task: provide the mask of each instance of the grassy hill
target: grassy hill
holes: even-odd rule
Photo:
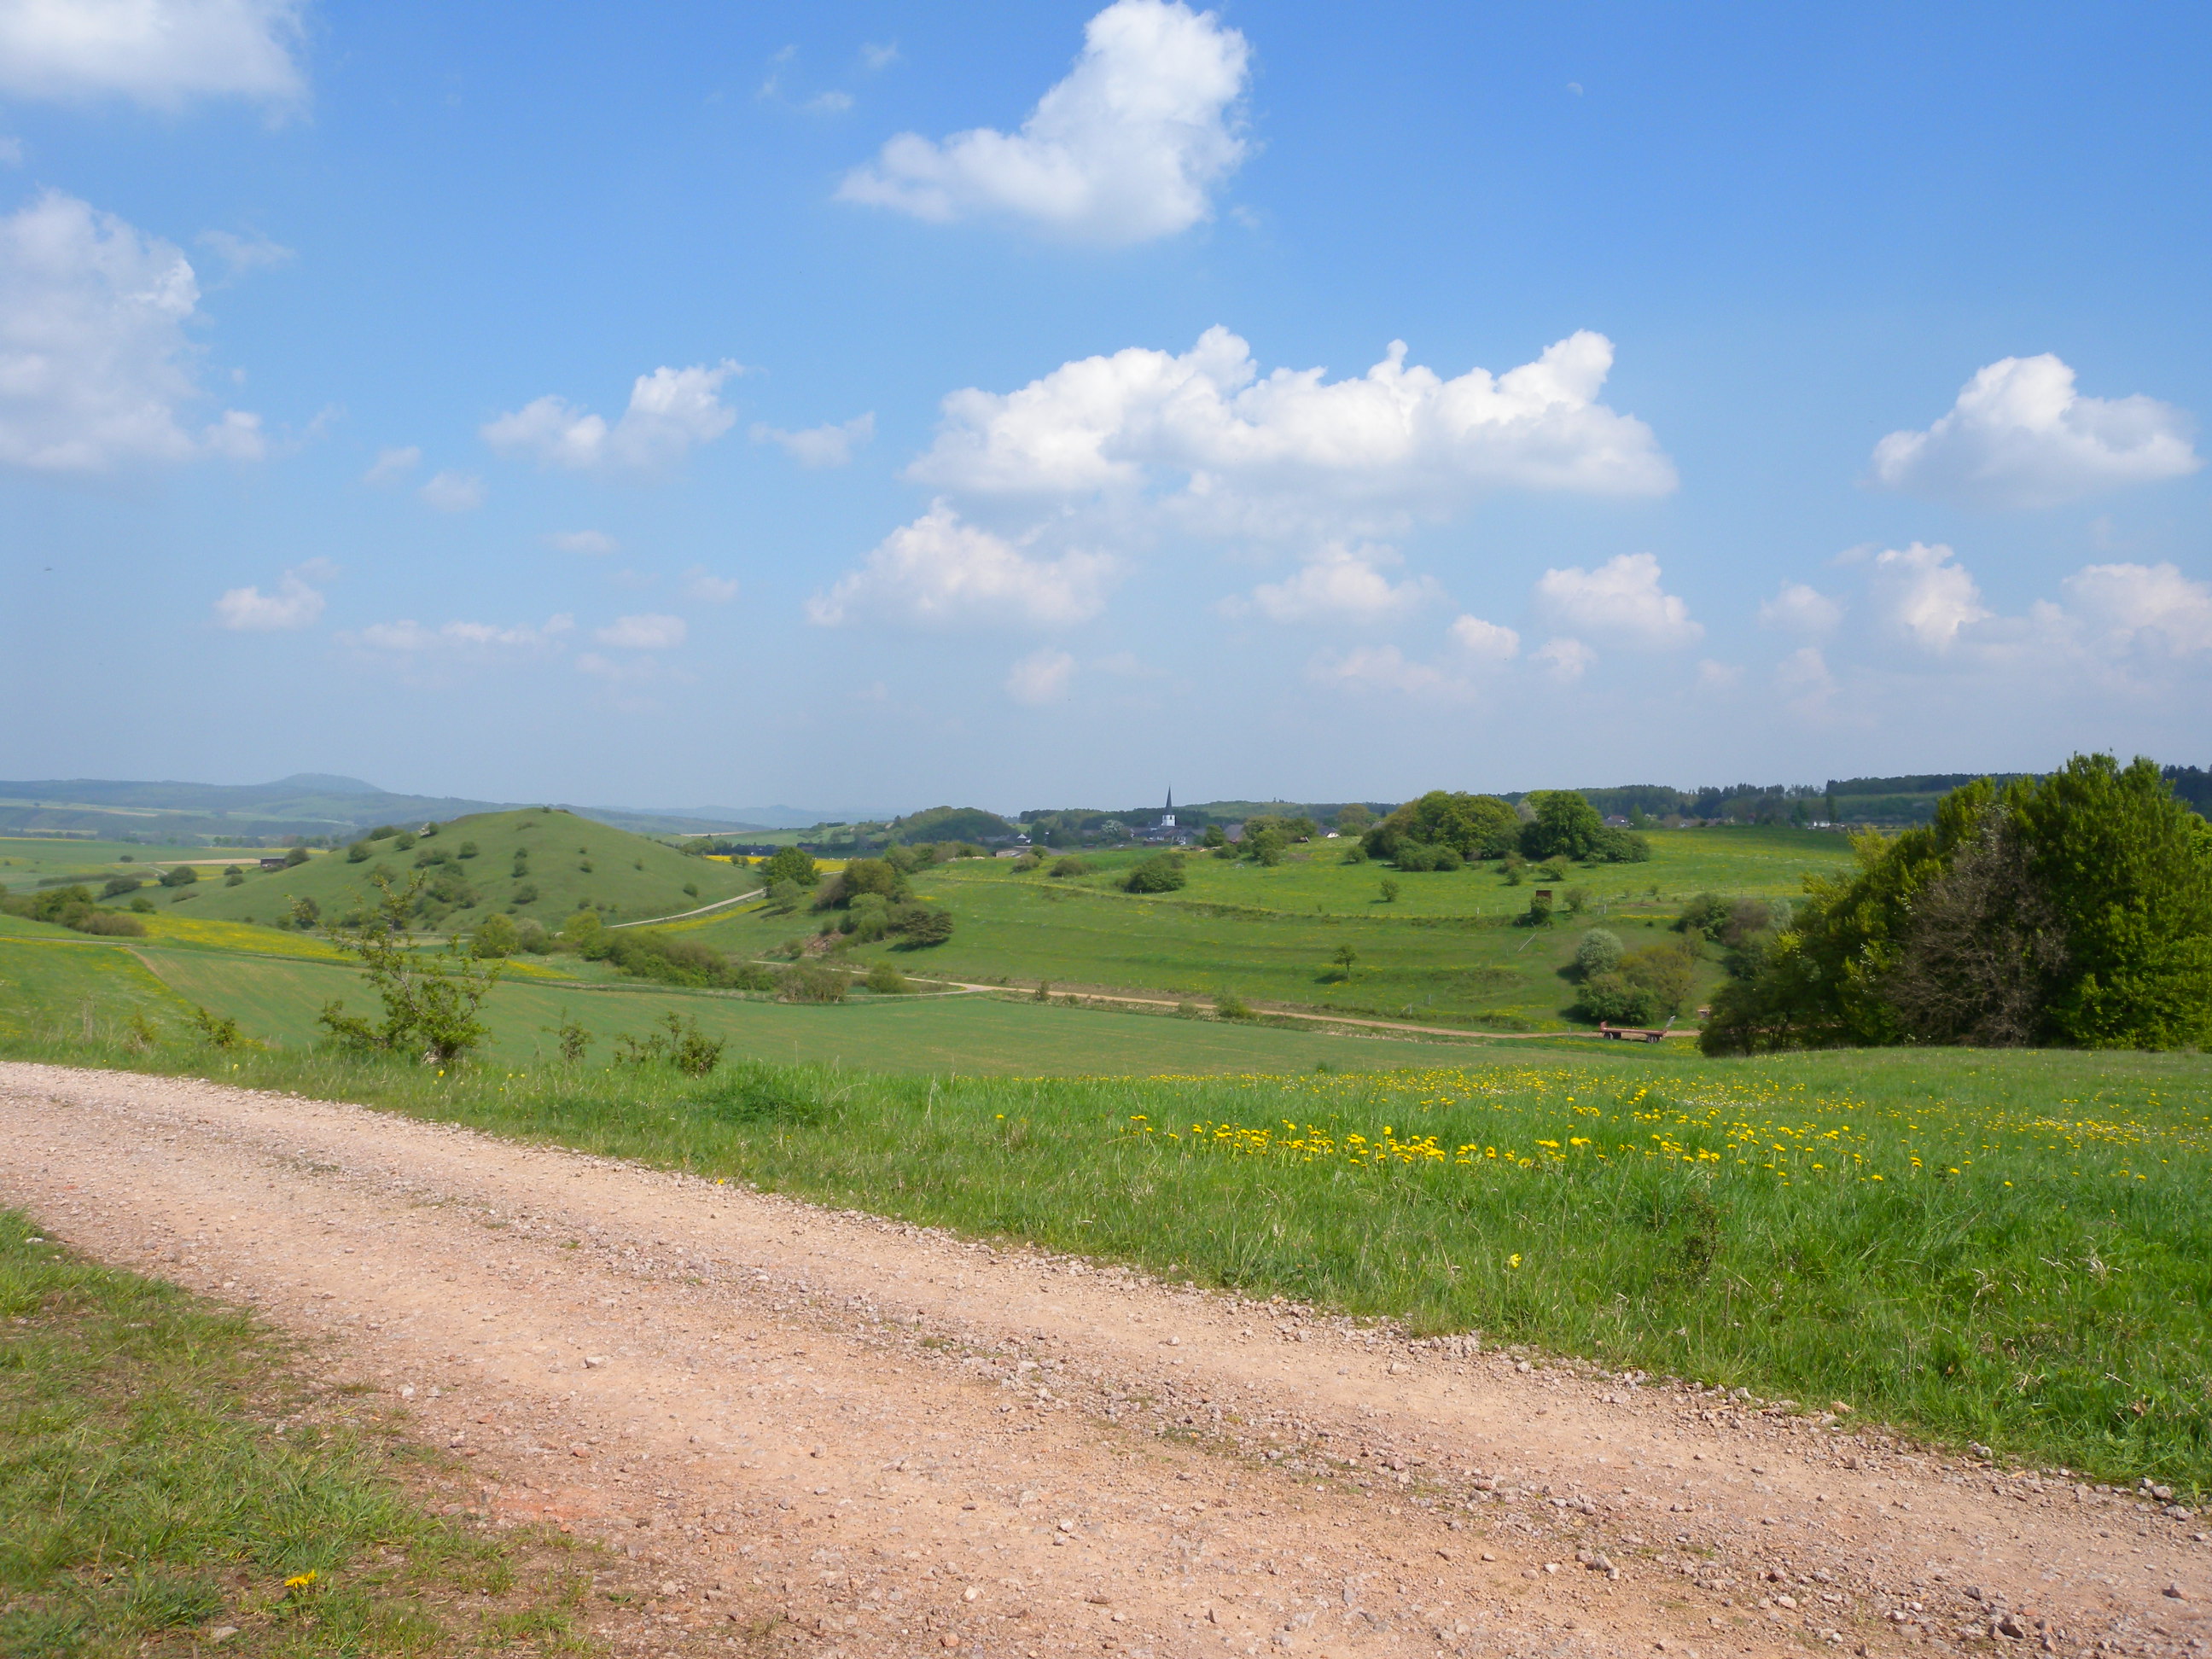
[[[560,810],[521,809],[465,816],[440,825],[437,833],[403,848],[400,836],[366,842],[369,855],[357,861],[349,850],[318,854],[304,866],[267,873],[249,866],[242,882],[228,885],[220,876],[180,890],[143,889],[161,911],[204,919],[271,923],[289,914],[295,897],[312,898],[325,920],[339,918],[374,894],[373,877],[380,872],[397,886],[419,876],[452,907],[440,925],[450,930],[466,929],[497,910],[556,927],[578,908],[595,905],[608,920],[635,920],[678,913],[745,892],[757,884],[747,867],[688,856],[657,842]]]

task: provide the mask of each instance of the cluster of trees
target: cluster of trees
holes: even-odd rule
[[[1596,927],[1582,934],[1570,973],[1580,982],[1576,1012],[1590,1021],[1650,1027],[1678,1014],[1694,978],[1697,957],[1694,950],[1686,940],[1670,939],[1629,951],[1617,933]]]
[[[1362,835],[1359,848],[1366,857],[1390,860],[1402,871],[1456,871],[1470,862],[1487,860],[1639,862],[1650,858],[1649,843],[1640,834],[1607,825],[1587,798],[1574,791],[1537,791],[1526,796],[1520,809],[1499,797],[1434,790],[1398,807]]]
[[[100,907],[88,885],[73,884],[26,895],[0,893],[0,912],[28,920],[58,925],[87,934],[136,937],[145,935],[146,927],[135,915]]]
[[[820,884],[811,904],[817,912],[842,911],[843,915],[825,921],[823,932],[841,933],[852,943],[866,944],[893,937],[901,949],[916,949],[942,945],[952,936],[953,917],[949,910],[915,900],[906,878],[926,861],[911,849],[894,847],[884,858],[854,860]]]
[[[1717,994],[1702,1040],[1709,1053],[1738,1053],[1789,1048],[1910,1043],[2166,1048],[2212,1044],[2212,828],[2181,802],[2154,763],[2077,755],[2059,773],[2000,784],[1981,779],[1942,797],[1931,823],[1889,838],[1871,833],[1855,841],[1856,865],[1835,878],[1813,880],[1786,927],[1747,940],[1738,979]]]

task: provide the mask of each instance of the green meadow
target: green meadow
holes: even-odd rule
[[[981,994],[867,994],[829,1006],[645,984],[566,956],[514,958],[483,1007],[491,1037],[476,1060],[445,1069],[348,1058],[319,1044],[315,1014],[331,999],[368,1008],[358,973],[325,940],[173,907],[155,912],[144,939],[100,937],[0,917],[0,1053],[193,1074],[322,1095],[693,1170],[985,1236],[1127,1261],[1161,1273],[1735,1387],[2095,1474],[2212,1491],[2212,1061],[2196,1054],[1897,1049],[1707,1060],[1689,1047],[1599,1043],[1566,1029],[1564,963],[1589,924],[1655,939],[1692,891],[1782,896],[1841,848],[1825,836],[1727,830],[1656,837],[1650,863],[1581,872],[1584,914],[1539,929],[1512,925],[1535,883],[1507,888],[1494,872],[1401,875],[1399,899],[1382,902],[1378,866],[1296,858],[1272,871],[1198,858],[1183,891],[1138,899],[1118,888],[1132,854],[1087,860],[1089,872],[1059,878],[974,860],[917,871],[915,889],[958,917],[952,942],[927,951],[854,951],[908,969],[1023,987]],[[1435,1040],[1077,1006],[1029,993],[1038,980],[1192,998],[1222,990],[1297,1006],[1416,1012],[1468,1033]],[[726,1047],[705,1077],[615,1060],[616,1038],[646,1034],[673,1012]],[[766,953],[819,922],[750,905],[674,927],[729,952]],[[556,1060],[554,1030],[572,1019],[594,1037],[580,1064]],[[216,1048],[197,1008],[237,1020],[243,1043]],[[322,860],[293,879],[359,877]],[[1354,973],[1332,980],[1329,957],[1349,942]]]
[[[1137,896],[1120,890],[1128,869],[1146,854],[1082,854],[1083,875],[1015,872],[1012,860],[961,860],[915,872],[916,895],[951,909],[957,921],[952,940],[919,957],[886,945],[854,951],[854,959],[926,963],[927,971],[965,980],[1122,990],[1176,1000],[1231,994],[1265,1004],[1511,1032],[1568,1029],[1576,987],[1564,974],[1585,927],[1605,925],[1632,946],[1661,937],[1685,898],[1702,890],[1778,898],[1800,891],[1804,876],[1832,869],[1849,854],[1842,838],[1818,832],[1747,829],[1655,832],[1650,863],[1567,867],[1556,880],[1528,876],[1512,886],[1491,866],[1449,872],[1401,873],[1383,864],[1342,862],[1344,842],[1312,842],[1273,869],[1202,855],[1187,860],[1188,886],[1173,894]],[[817,925],[805,910],[781,915],[754,907],[682,925],[687,937],[746,956],[766,953]],[[1516,926],[1540,887],[1554,893],[1554,921],[1542,929]],[[1356,958],[1347,973],[1334,959],[1347,945]],[[1717,980],[1717,966],[1707,964],[1698,993]],[[1569,893],[1580,891],[1581,915],[1565,908]]]

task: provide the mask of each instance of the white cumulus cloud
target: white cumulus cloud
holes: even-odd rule
[[[1873,454],[1874,479],[1887,488],[1974,506],[2004,508],[2045,507],[2114,488],[2185,476],[2203,465],[2192,448],[2192,421],[2184,410],[2141,395],[2110,399],[2081,396],[2075,389],[2075,371],[2053,354],[2003,359],[1980,369],[1961,391],[1953,408],[1925,431],[1895,431],[1880,441]]]
[[[1982,604],[1979,588],[1967,571],[1955,562],[1949,545],[1914,543],[1904,550],[1884,550],[1874,558],[1870,587],[1879,615],[1888,629],[1927,650],[1940,653],[1951,649],[1962,629],[1992,615]]]
[[[863,562],[806,605],[809,618],[819,625],[837,625],[866,613],[925,624],[973,621],[1047,626],[1078,623],[1098,613],[1119,568],[1109,555],[1077,550],[1054,559],[1034,558],[1015,544],[963,521],[950,505],[940,501],[923,517],[892,532]]]
[[[1182,356],[1141,347],[1070,362],[1010,394],[965,389],[945,399],[943,430],[908,476],[942,487],[977,494],[1063,495],[1138,489],[1164,477],[1196,502],[1234,496],[1310,499],[1317,495],[1397,507],[1443,504],[1488,488],[1513,487],[1619,495],[1661,494],[1674,488],[1674,471],[1646,425],[1597,401],[1613,360],[1611,342],[1587,331],[1555,343],[1534,362],[1496,376],[1478,368],[1451,380],[1407,361],[1402,342],[1362,377],[1325,383],[1325,369],[1277,370],[1261,379],[1246,341],[1217,325]]]
[[[1619,556],[1590,571],[1578,567],[1548,569],[1535,585],[1537,605],[1553,622],[1577,630],[1641,647],[1661,648],[1690,644],[1703,636],[1703,627],[1690,618],[1684,600],[1662,590],[1661,568],[1654,555],[1641,553]]]
[[[1521,637],[1515,629],[1469,615],[1462,615],[1454,621],[1448,632],[1453,643],[1471,656],[1486,663],[1503,664],[1514,659],[1520,651]]]
[[[213,604],[217,623],[225,629],[240,631],[283,631],[308,627],[319,618],[325,606],[325,595],[308,583],[300,570],[285,571],[275,592],[266,594],[252,586],[226,591]]]
[[[195,240],[221,258],[234,276],[257,270],[280,268],[296,258],[295,251],[261,234],[245,236],[216,228],[201,233]]]
[[[1077,666],[1074,657],[1062,650],[1047,647],[1020,659],[1012,665],[1004,685],[1007,695],[1015,702],[1031,707],[1064,700],[1069,695]]]
[[[1425,577],[1393,584],[1381,567],[1398,562],[1397,554],[1387,548],[1330,544],[1297,573],[1282,582],[1257,586],[1248,600],[1231,601],[1231,614],[1254,610],[1270,621],[1285,623],[1337,621],[1374,622],[1400,615],[1440,596],[1434,583]]]
[[[1761,603],[1757,615],[1761,627],[1807,635],[1817,635],[1832,631],[1840,621],[1844,609],[1840,602],[1802,583],[1785,583],[1773,598]]]
[[[1596,653],[1588,644],[1570,635],[1551,638],[1531,653],[1531,659],[1543,666],[1552,678],[1564,684],[1579,680],[1596,659]]]
[[[304,94],[305,82],[295,55],[300,42],[301,0],[0,0],[0,91],[20,97],[63,100],[119,96],[155,107],[173,108],[196,98],[228,96],[272,104],[294,102]]]
[[[842,423],[833,423],[791,432],[757,423],[750,429],[753,442],[775,442],[802,465],[812,468],[847,465],[854,450],[872,440],[875,419],[872,411]]]
[[[486,423],[481,434],[497,452],[532,457],[541,463],[577,471],[617,468],[647,472],[664,470],[679,462],[692,448],[719,438],[734,423],[735,416],[719,398],[721,382],[741,370],[738,363],[726,360],[716,365],[675,368],[665,366],[635,379],[627,410],[614,424],[551,394]]]
[[[1045,94],[1017,134],[979,127],[939,141],[905,132],[887,142],[876,160],[848,173],[837,193],[842,200],[890,208],[937,223],[1004,215],[1073,240],[1119,246],[1172,234],[1211,216],[1212,191],[1246,156],[1234,109],[1245,88],[1249,52],[1243,35],[1174,0],[1116,0],[1086,25],[1085,48],[1069,75]]]
[[[2087,566],[2065,580],[2066,611],[2092,647],[2112,655],[2144,647],[2173,655],[2212,650],[2212,586],[2190,579],[2171,562],[2149,566],[2127,563]]]
[[[671,649],[684,644],[689,628],[682,618],[670,615],[647,613],[623,617],[595,632],[597,642],[616,648],[646,651]]]
[[[1838,688],[1820,649],[1809,644],[1793,652],[1776,667],[1773,688],[1792,711],[1802,715],[1814,715],[1826,711]]]
[[[485,499],[484,484],[479,477],[454,471],[441,471],[425,483],[417,493],[421,500],[437,511],[453,513],[470,511],[480,507]]]
[[[134,464],[181,461],[210,455],[255,459],[264,452],[257,417],[234,410],[198,434],[188,430],[181,410],[198,398],[186,326],[198,317],[199,289],[191,266],[178,248],[76,198],[51,191],[0,222],[0,465],[46,472],[90,472]]]

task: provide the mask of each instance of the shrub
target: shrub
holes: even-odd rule
[[[657,1032],[641,1037],[623,1036],[616,1038],[619,1060],[635,1066],[668,1063],[687,1075],[704,1076],[713,1071],[726,1043],[722,1040],[708,1039],[700,1031],[696,1020],[671,1011],[662,1016],[659,1023],[666,1035]]]
[[[524,918],[516,922],[518,948],[522,951],[535,955],[548,955],[555,948],[552,936],[542,924],[533,919]]]
[[[1341,862],[1346,865],[1359,865],[1368,861],[1368,854],[1361,844],[1355,841],[1347,845],[1342,854]]]
[[[910,988],[908,981],[896,967],[888,963],[878,963],[871,968],[864,981],[866,988],[872,993],[883,994],[896,994],[906,993]]]
[[[1568,889],[1563,896],[1565,905],[1571,915],[1580,916],[1587,908],[1590,896],[1587,888],[1577,886]]]
[[[580,908],[568,918],[560,930],[560,938],[564,945],[581,955],[591,957],[599,947],[605,932],[602,920],[595,909]]]
[[[1464,860],[1455,849],[1447,845],[1427,845],[1408,842],[1401,845],[1395,861],[1400,871],[1419,872],[1456,872],[1464,868]]]
[[[954,928],[954,918],[949,909],[917,906],[894,912],[890,920],[890,931],[900,936],[902,949],[921,949],[939,945],[950,940]]]
[[[140,915],[149,915],[154,912],[155,907],[151,900],[143,895],[132,899],[129,907],[133,913]]]
[[[1589,858],[1605,862],[1620,863],[1649,861],[1650,855],[1650,842],[1643,835],[1613,827],[1602,827],[1594,839]]]
[[[1701,892],[1686,902],[1673,924],[1674,931],[1694,935],[1711,941],[1719,942],[1729,921],[1731,908],[1728,901],[1712,892]]]
[[[696,883],[685,883],[681,890],[684,895],[695,900],[700,896],[700,890]]]
[[[1232,1020],[1245,1020],[1254,1018],[1254,1011],[1242,998],[1231,992],[1222,992],[1214,998],[1214,1010],[1218,1018]]]
[[[135,876],[118,875],[108,878],[102,887],[100,896],[104,899],[116,897],[138,890],[143,884],[142,879]]]
[[[1023,853],[1012,861],[1012,869],[1018,873],[1028,873],[1040,867],[1043,862],[1042,856],[1033,850]]]
[[[160,884],[166,888],[176,889],[191,885],[200,879],[197,870],[191,864],[177,864],[166,870],[159,878]]]
[[[227,1052],[260,1046],[244,1036],[236,1018],[216,1014],[204,1006],[195,1006],[191,1017],[193,1024],[204,1040],[216,1049]]]
[[[143,922],[132,915],[92,908],[64,919],[64,925],[78,932],[91,935],[127,937],[144,937],[147,931]]]
[[[243,872],[234,868],[225,874],[224,885],[232,887],[244,884],[246,878]]]
[[[1078,877],[1088,873],[1091,866],[1081,859],[1072,856],[1064,856],[1054,861],[1048,873],[1050,878],[1058,878]]]
[[[1178,855],[1164,853],[1147,859],[1132,869],[1124,883],[1125,890],[1137,894],[1163,893],[1180,890],[1186,885],[1187,877],[1182,859]]]
[[[401,851],[410,850],[416,847],[417,837],[413,834],[404,830],[398,833],[394,839],[395,848]]]
[[[1585,1018],[1600,1022],[1651,1026],[1677,1014],[1694,978],[1695,958],[1688,946],[1671,940],[1624,954],[1614,969],[1596,973],[1584,984],[1577,1006]]]
[[[287,920],[292,927],[302,929],[313,928],[319,922],[319,906],[316,900],[307,896],[298,896],[293,899],[287,913]]]
[[[465,840],[457,849],[457,856],[462,859],[472,859],[479,856],[479,848],[477,843],[471,840]]]
[[[385,824],[375,827],[369,831],[366,839],[371,842],[395,837],[401,833],[396,825]]]
[[[778,1001],[803,1004],[833,1004],[845,1001],[850,981],[846,974],[816,962],[801,961],[783,970],[777,977],[776,994]]]
[[[1619,936],[1606,928],[1592,928],[1584,933],[1577,944],[1573,963],[1576,973],[1586,981],[1597,975],[1613,971],[1618,968],[1624,953],[1624,946]]]
[[[480,923],[475,930],[471,944],[472,953],[480,959],[503,958],[512,956],[520,948],[520,937],[514,922],[504,914],[494,914]]]
[[[527,876],[529,872],[528,859],[526,852],[518,851],[514,858],[510,873],[511,878],[519,879]]]
[[[1402,892],[1401,884],[1395,879],[1385,878],[1380,881],[1378,887],[1381,901],[1385,903],[1395,902]]]
[[[771,909],[780,912],[793,910],[805,894],[798,882],[787,878],[772,881],[767,888],[767,902]]]
[[[305,845],[295,844],[286,854],[284,862],[287,867],[297,867],[308,862],[311,855]]]
[[[1550,926],[1553,915],[1552,900],[1542,892],[1532,896],[1527,910],[1515,919],[1516,926],[1535,927]]]
[[[367,860],[372,854],[372,848],[368,842],[364,840],[354,842],[348,847],[346,855],[349,863],[360,863]]]
[[[512,903],[518,906],[526,905],[536,902],[540,895],[533,883],[526,882],[514,889],[511,900]]]
[[[563,1060],[571,1065],[580,1064],[586,1056],[593,1040],[592,1034],[571,1016],[564,1014],[562,1023],[556,1030],[558,1048]]]
[[[499,969],[478,969],[455,943],[436,956],[413,951],[407,944],[406,918],[418,899],[419,879],[398,890],[380,871],[374,878],[380,891],[373,915],[344,930],[343,941],[361,960],[365,977],[378,994],[385,1009],[380,1024],[346,1012],[341,1000],[326,1002],[318,1019],[339,1045],[359,1051],[413,1054],[439,1064],[462,1058],[481,1044],[489,1033],[475,1013],[498,979]]]
[[[731,976],[727,958],[708,945],[650,929],[602,930],[600,945],[584,953],[599,955],[625,974],[669,984],[696,988],[727,985]]]

